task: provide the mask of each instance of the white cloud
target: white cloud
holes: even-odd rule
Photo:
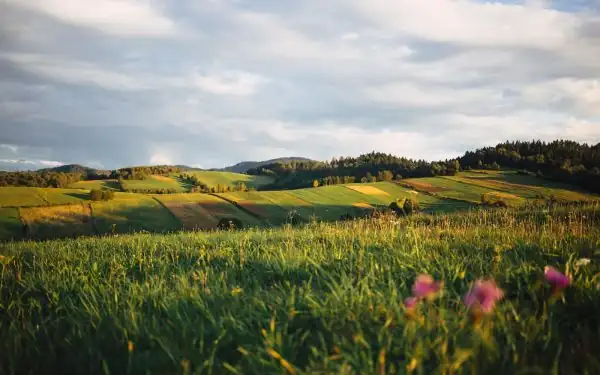
[[[103,69],[93,64],[63,59],[55,56],[27,53],[12,53],[0,52],[0,60],[4,60],[16,65],[20,69],[24,70],[39,76],[63,83],[74,84],[81,84],[94,85],[103,88],[114,90],[126,91],[147,89],[149,86],[137,79],[125,74],[109,70]]]
[[[463,0],[428,0],[424,1],[402,0],[373,0],[368,2],[353,0],[354,10],[367,18],[374,26],[383,27],[396,32],[433,41],[483,46],[506,46],[552,48],[563,45],[574,37],[578,28],[581,24],[576,16],[537,6],[528,6],[509,4],[467,1]]]
[[[221,95],[234,95],[245,96],[253,94],[258,88],[262,84],[267,81],[265,79],[258,75],[250,73],[237,71],[227,71],[218,73],[200,74],[196,73],[193,77],[193,81],[194,85],[205,92]]]
[[[174,164],[169,156],[164,154],[165,153],[157,153],[152,155],[149,161],[151,165],[172,165]]]
[[[39,160],[38,163],[44,166],[51,167],[57,167],[63,165],[64,165],[64,163],[57,161],[43,160]]]
[[[175,34],[177,30],[176,25],[166,17],[147,0],[95,0],[91,2],[80,0],[5,0],[9,4],[51,16],[63,22],[79,26],[92,28],[108,34],[123,36],[163,37]]]
[[[0,144],[0,148],[1,148],[9,150],[14,153],[17,153],[19,148],[15,145],[5,144]]]
[[[349,32],[344,34],[340,37],[341,40],[346,41],[351,41],[359,39],[360,36],[361,35],[355,32]]]

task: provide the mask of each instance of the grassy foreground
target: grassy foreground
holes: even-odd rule
[[[0,374],[216,374],[353,373],[376,374],[398,373],[563,374],[600,374],[600,231],[598,206],[556,211],[500,210],[404,219],[384,218],[332,224],[313,223],[303,228],[212,233],[148,234],[42,242],[7,243],[0,247],[2,264],[0,304]],[[494,312],[475,327],[461,301],[474,279],[493,276],[506,295]],[[444,292],[437,300],[421,304],[411,318],[401,304],[419,273],[427,273],[444,282]],[[547,264],[571,275],[573,284],[554,302],[541,275]],[[582,257],[592,260],[587,266],[579,262]]]

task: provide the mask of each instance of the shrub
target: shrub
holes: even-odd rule
[[[420,207],[418,201],[416,197],[411,197],[410,199],[406,199],[403,205],[403,209],[406,215],[410,215],[411,214],[419,211]]]
[[[233,230],[240,229],[244,228],[242,223],[239,219],[235,218],[222,218],[217,225],[218,229],[225,230]]]
[[[91,189],[90,192],[90,200],[95,201],[99,201],[103,199],[103,192],[99,189]]]

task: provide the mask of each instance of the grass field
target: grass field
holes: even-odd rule
[[[164,207],[152,197],[147,195],[127,193],[115,193],[115,199],[107,202],[92,202],[91,205],[96,229],[100,233],[123,233],[135,231],[166,232],[182,229],[182,224]]]
[[[218,185],[234,187],[241,182],[245,183],[247,187],[259,187],[271,183],[273,179],[267,176],[257,176],[230,172],[210,171],[189,171],[182,174],[194,175],[198,177],[200,181],[210,188],[215,187]]]
[[[96,189],[118,191],[120,191],[120,186],[117,180],[91,180],[87,181],[79,181],[70,185],[69,188],[78,189],[83,189],[87,190]]]
[[[28,232],[25,237],[39,239],[50,239],[60,237],[75,237],[85,235],[92,235],[95,233],[90,214],[90,207],[86,204],[74,204],[63,206],[38,207],[20,208],[19,210],[22,221],[28,225]]]
[[[20,216],[17,208],[0,208],[0,241],[15,239],[19,239],[23,237],[23,226],[20,220]]]
[[[123,180],[122,184],[125,191],[131,191],[137,189],[151,190],[158,189],[173,189],[177,192],[184,192],[187,190],[174,178],[162,176],[150,176],[144,180]]]
[[[600,277],[600,231],[598,206],[547,212],[511,209],[406,218],[374,219],[332,224],[316,223],[306,227],[229,232],[158,235],[143,234],[46,242],[10,243],[0,248],[2,256],[0,334],[0,374],[55,374],[62,373],[109,374],[377,374],[400,373],[431,374],[600,374]],[[504,299],[476,325],[472,321],[461,299],[477,278],[493,278],[504,291]],[[401,303],[411,292],[411,286],[419,273],[428,273],[445,284],[438,299],[420,302],[410,314]],[[573,283],[555,300],[541,274],[547,264],[569,274]]]
[[[52,205],[80,204],[88,199],[88,193],[70,189],[46,188],[18,187],[0,187],[0,207],[32,207]]]
[[[233,204],[211,195],[198,193],[189,193],[187,194],[180,194],[158,195],[155,197],[176,216],[186,229],[216,229],[220,219],[227,218],[236,218],[240,220],[245,227],[259,226],[261,223],[255,218],[240,210]]]

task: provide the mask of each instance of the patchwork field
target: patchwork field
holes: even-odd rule
[[[144,180],[122,180],[123,189],[126,191],[145,190],[168,189],[173,189],[177,192],[185,192],[187,189],[174,178],[168,177],[163,176],[153,175]]]
[[[285,222],[288,217],[288,211],[284,208],[275,204],[270,200],[266,198],[270,192],[233,192],[231,193],[226,193],[218,194],[218,196],[236,205],[252,215],[260,218],[268,224],[276,225]]]
[[[199,193],[191,193],[187,194],[156,195],[155,198],[159,201],[176,216],[186,229],[215,229],[220,219],[227,218],[236,218],[241,221],[244,227],[258,226],[262,223],[255,218],[228,202],[212,195]]]
[[[158,202],[150,196],[141,194],[125,193],[116,192],[114,200],[103,202],[91,202],[92,213],[98,233],[123,233],[135,231],[165,232],[177,230],[183,228],[180,222],[164,207]]]
[[[230,172],[210,171],[189,171],[182,174],[194,175],[197,176],[200,181],[210,188],[215,187],[218,185],[234,187],[239,183],[242,182],[248,187],[259,187],[271,183],[273,179],[267,176],[257,176]]]
[[[75,237],[85,235],[92,235],[95,233],[90,213],[90,207],[86,204],[74,204],[63,206],[33,207],[19,208],[21,219],[27,226],[26,237],[38,239],[49,239],[59,237]]]
[[[88,181],[79,181],[70,185],[69,188],[76,189],[82,189],[86,190],[97,189],[105,190],[120,191],[120,186],[117,180],[92,180]]]

